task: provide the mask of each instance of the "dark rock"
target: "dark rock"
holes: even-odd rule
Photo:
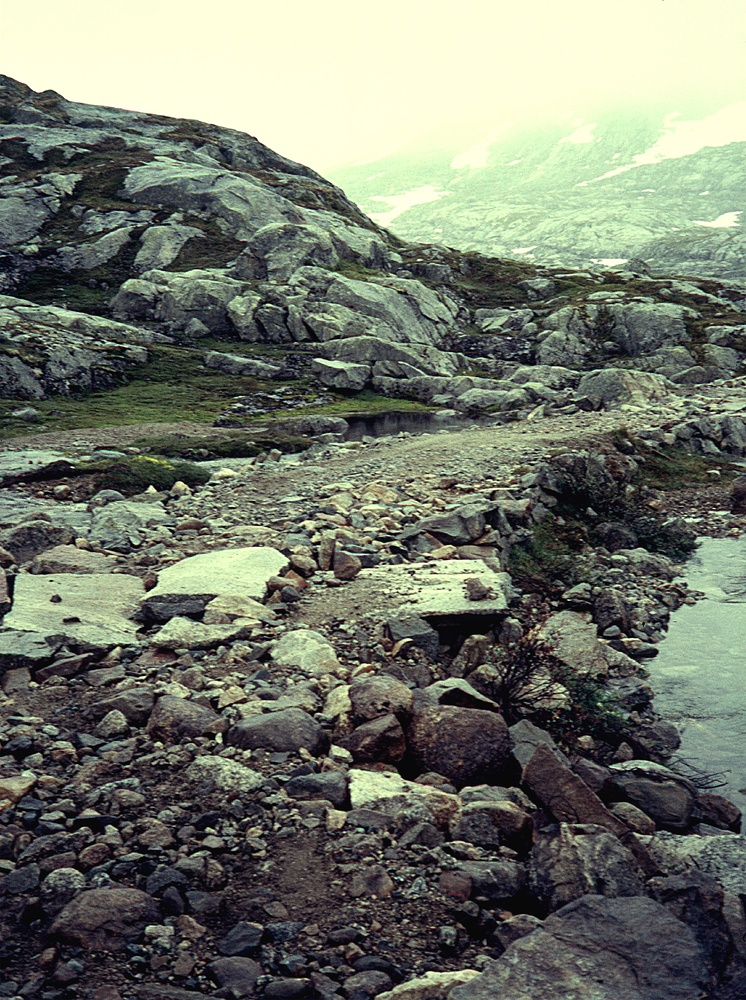
[[[167,743],[179,742],[185,739],[191,740],[209,734],[224,732],[227,728],[227,722],[209,708],[186,699],[170,696],[162,696],[157,701],[147,723],[147,732],[151,739]]]
[[[145,686],[137,686],[120,691],[97,703],[93,708],[100,717],[112,710],[118,710],[123,714],[130,725],[141,726],[146,723],[152,711],[155,700],[152,688]]]
[[[64,907],[55,919],[49,929],[50,936],[64,943],[75,945],[88,949],[113,951],[122,949],[126,944],[137,940],[147,924],[156,923],[158,919],[158,906],[153,898],[140,890],[118,886],[117,887],[93,889],[80,894]]]
[[[321,727],[310,715],[297,708],[291,708],[265,715],[242,719],[229,730],[227,736],[227,744],[246,749],[263,748],[278,751],[287,751],[296,752],[304,746],[311,754],[318,755],[326,751],[330,745],[328,736],[324,733]]]
[[[524,865],[508,860],[498,861],[472,861],[459,863],[458,873],[471,879],[474,896],[484,896],[490,903],[505,903],[523,893],[527,887],[528,877]]]
[[[253,993],[257,980],[262,974],[261,966],[251,958],[239,956],[216,959],[207,966],[207,971],[210,976],[219,986],[230,989],[235,997],[244,997]]]
[[[594,600],[593,616],[599,630],[603,631],[611,626],[617,625],[625,633],[629,632],[631,625],[629,610],[625,601],[619,591],[612,587],[605,587],[600,589]]]
[[[638,538],[635,532],[630,528],[624,524],[619,522],[605,522],[597,526],[597,531],[602,545],[611,552],[615,552],[622,549],[635,549],[638,545]]]
[[[74,541],[74,533],[68,528],[43,520],[36,520],[23,523],[0,533],[0,545],[9,552],[19,564],[31,560],[38,554],[57,545],[67,545]]]
[[[696,816],[702,821],[717,828],[727,830],[740,834],[742,822],[742,814],[740,809],[733,803],[725,797],[716,793],[699,791],[697,797],[697,803],[695,808]]]
[[[362,563],[360,559],[351,553],[341,550],[337,545],[334,555],[332,568],[336,579],[347,581],[354,579],[360,572],[362,568]]]
[[[510,768],[511,748],[507,725],[501,716],[490,711],[452,706],[440,706],[427,709],[412,720],[407,732],[408,748],[414,764],[419,771],[435,771],[447,778],[457,787],[484,782],[498,783]]]
[[[259,946],[265,929],[261,924],[244,921],[240,921],[229,931],[227,935],[218,942],[218,951],[224,956],[249,956],[255,952]]]
[[[733,950],[733,942],[723,911],[725,897],[722,887],[713,879],[694,869],[682,875],[651,879],[648,883],[648,892],[671,913],[690,928],[701,946],[710,969],[719,974],[725,967]]]
[[[337,808],[343,808],[347,801],[347,781],[345,775],[339,772],[332,771],[316,774],[298,775],[290,779],[284,786],[284,790],[293,799],[324,799],[329,801]]]
[[[423,650],[431,660],[436,660],[439,652],[439,637],[437,631],[430,626],[425,620],[418,617],[405,615],[388,618],[387,625],[390,637],[394,643],[407,638],[412,639],[412,645]]]
[[[477,801],[464,806],[452,821],[450,827],[452,838],[486,847],[497,847],[504,845],[524,854],[531,846],[533,835],[533,821],[527,813],[510,801],[484,802]]]
[[[270,1000],[294,1000],[305,995],[309,990],[309,983],[306,979],[292,978],[284,978],[273,981],[267,984],[264,991],[264,996]]]
[[[18,895],[33,892],[39,886],[40,878],[40,867],[34,863],[14,870],[0,878],[0,889],[11,895]]]
[[[354,995],[360,997],[373,997],[392,988],[393,984],[391,977],[384,971],[371,969],[357,972],[343,981],[343,987],[348,997]]]
[[[35,633],[8,631],[0,633],[0,675],[11,669],[27,668],[33,671],[38,668],[45,668],[54,658],[55,652],[61,644],[61,640]]]
[[[694,1000],[705,992],[708,976],[701,949],[691,930],[673,916],[660,904],[645,897],[608,899],[600,896],[585,896],[551,915],[539,928],[510,945],[502,957],[491,964],[483,974],[451,991],[448,1000],[493,1000],[497,997],[561,997],[573,1000]]]
[[[339,745],[351,752],[356,763],[368,763],[377,762],[398,763],[404,756],[406,749],[406,741],[404,732],[396,716],[392,714],[374,719],[359,726],[348,736],[337,741]]]
[[[646,761],[633,761],[612,765],[612,786],[621,797],[633,803],[654,821],[657,826],[676,831],[685,830],[691,823],[698,793],[692,783],[661,765]]]

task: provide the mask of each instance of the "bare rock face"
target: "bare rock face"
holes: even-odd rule
[[[158,918],[158,907],[156,901],[148,894],[136,889],[121,887],[95,889],[81,893],[62,909],[50,927],[50,936],[62,942],[89,949],[113,951],[121,950],[127,944],[138,940],[146,925],[156,922]]]
[[[408,746],[413,761],[421,772],[433,771],[443,775],[458,787],[483,782],[499,783],[500,778],[505,775],[510,765],[511,747],[508,728],[502,716],[494,712],[451,706],[437,706],[426,710],[414,718],[407,732]]]

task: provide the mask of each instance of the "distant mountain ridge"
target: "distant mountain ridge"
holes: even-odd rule
[[[727,278],[742,278],[746,255],[746,101],[697,117],[627,112],[552,122],[542,127],[512,126],[467,149],[420,153],[405,150],[373,163],[332,171],[331,176],[366,213],[404,239],[443,243],[456,248],[561,266],[582,267],[635,258],[645,260],[655,273],[680,272]]]

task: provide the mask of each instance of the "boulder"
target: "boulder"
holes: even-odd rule
[[[405,817],[405,825],[411,825],[408,818],[419,811],[418,819],[424,819],[445,829],[462,804],[457,796],[433,787],[406,780],[393,771],[377,772],[351,768],[348,774],[350,801],[353,810],[374,810],[397,821],[401,817]]]
[[[611,765],[613,789],[640,809],[660,827],[673,830],[684,830],[691,824],[693,812],[697,801],[696,789],[691,782],[662,765],[649,761],[632,761]]]
[[[299,708],[290,708],[270,714],[245,718],[236,723],[227,733],[227,744],[245,749],[262,748],[280,752],[285,751],[297,752],[303,747],[315,756],[325,752],[329,746],[329,740],[319,724],[309,715]]]
[[[40,553],[57,546],[65,546],[74,541],[74,534],[69,528],[53,524],[47,520],[31,520],[9,529],[0,533],[0,545],[13,556],[18,564],[29,561]]]
[[[592,622],[589,614],[566,610],[550,616],[536,633],[537,640],[546,646],[552,654],[575,673],[582,676],[600,677],[608,674],[608,666],[603,644],[598,641],[596,627]]]
[[[76,573],[83,574],[110,573],[117,563],[115,557],[101,553],[78,548],[74,545],[59,545],[48,549],[35,557],[32,567],[32,572],[36,574],[47,575],[62,573]]]
[[[451,836],[455,840],[464,841],[488,848],[496,848],[504,844],[522,854],[530,848],[533,836],[533,822],[530,816],[513,802],[505,801],[475,801],[465,805],[452,821],[450,827]]]
[[[118,951],[139,939],[146,925],[156,923],[159,915],[158,905],[150,895],[137,889],[115,886],[115,887],[91,889],[78,895],[61,910],[49,928],[49,934],[52,939],[89,950]]]
[[[644,881],[632,855],[617,838],[602,827],[594,824],[561,824],[538,831],[530,859],[529,876],[531,891],[545,910],[551,912],[587,894],[596,894],[609,897],[642,895]]]
[[[328,360],[321,358],[314,358],[311,363],[312,368],[322,385],[341,391],[357,392],[362,390],[369,381],[371,374],[370,366],[366,365],[334,360]]]
[[[349,751],[356,763],[370,763],[377,762],[398,763],[404,756],[406,749],[406,740],[404,731],[396,715],[388,714],[359,725],[351,734],[338,740],[338,744]]]
[[[312,676],[320,676],[337,673],[341,668],[333,646],[324,636],[310,629],[300,628],[287,632],[272,645],[270,654],[274,662],[281,666],[297,668]]]
[[[147,724],[147,734],[153,740],[158,740],[164,743],[176,743],[186,740],[190,741],[202,736],[225,731],[228,723],[209,708],[186,699],[165,695],[157,700]]]
[[[511,754],[510,739],[507,726],[502,716],[494,712],[453,706],[440,706],[427,709],[413,719],[407,731],[408,748],[414,766],[421,772],[433,771],[441,774],[458,787],[481,782],[498,783],[510,770]]]
[[[358,678],[350,685],[349,694],[354,719],[359,722],[372,720],[391,713],[400,719],[406,719],[411,715],[413,708],[413,694],[406,684],[389,675],[381,674]]]
[[[705,992],[709,976],[701,948],[690,928],[674,917],[663,905],[645,897],[608,898],[590,895],[572,902],[547,918],[540,927],[511,944],[499,960],[491,963],[482,975],[450,991],[449,1000],[493,1000],[497,997],[561,997],[568,1000],[694,1000]]]
[[[205,786],[211,791],[248,795],[262,787],[265,781],[264,776],[240,763],[223,757],[209,754],[197,757],[186,770],[186,776],[190,781]]]

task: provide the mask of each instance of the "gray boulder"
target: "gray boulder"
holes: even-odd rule
[[[305,712],[297,708],[291,708],[266,715],[250,717],[241,720],[230,729],[227,735],[227,744],[245,749],[263,748],[278,751],[289,751],[296,752],[303,747],[315,755],[325,752],[329,745],[329,739],[315,720]]]
[[[695,1000],[703,994],[708,982],[708,975],[702,951],[691,930],[659,903],[645,897],[609,899],[594,895],[582,897],[549,917],[539,928],[511,944],[498,961],[491,963],[482,975],[450,991],[449,1000],[493,1000],[497,997],[561,997],[566,1000]]]
[[[314,358],[311,363],[312,368],[322,384],[330,388],[345,391],[361,391],[370,380],[371,370],[368,365],[318,358]]]

